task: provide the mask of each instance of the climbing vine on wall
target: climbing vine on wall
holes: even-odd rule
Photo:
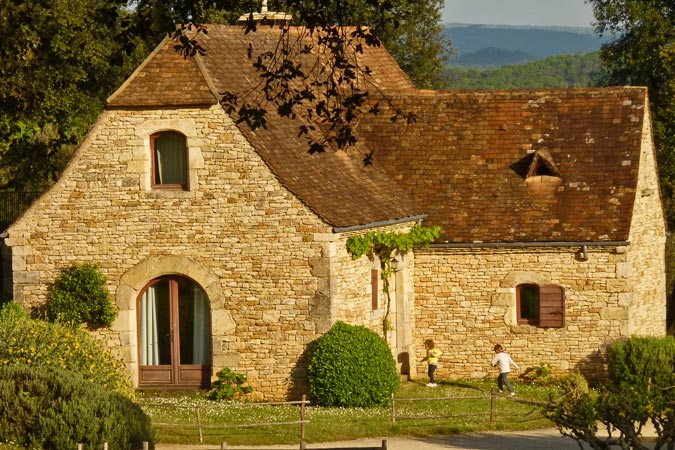
[[[440,236],[440,226],[426,227],[415,225],[408,233],[392,232],[370,232],[366,234],[348,238],[346,243],[348,251],[354,260],[358,259],[365,255],[372,259],[376,256],[380,263],[383,291],[386,297],[386,302],[383,321],[383,337],[387,340],[387,333],[390,328],[389,316],[391,301],[390,288],[390,278],[394,273],[393,262],[397,256],[403,257],[406,253],[414,248],[427,247]]]

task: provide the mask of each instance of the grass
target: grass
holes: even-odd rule
[[[501,396],[495,399],[494,425],[490,428],[490,389],[495,387],[493,381],[440,381],[438,388],[429,388],[418,382],[403,383],[396,394],[396,423],[392,424],[392,405],[369,408],[336,408],[306,407],[305,440],[308,444],[369,437],[420,436],[491,430],[517,430],[547,427],[553,425],[542,416],[536,402],[545,402],[548,398],[548,389],[538,386],[516,384],[517,397]],[[297,444],[301,441],[300,424],[294,424],[250,427],[242,425],[275,422],[296,422],[300,420],[299,405],[259,405],[243,402],[213,402],[199,395],[163,395],[159,397],[143,393],[137,401],[152,418],[156,428],[158,442],[182,444],[199,443],[199,430],[197,426],[197,404],[203,429],[203,442],[209,444],[250,445]]]

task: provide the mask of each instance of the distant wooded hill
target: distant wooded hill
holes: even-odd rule
[[[485,68],[490,67],[498,67],[509,64],[521,64],[557,55],[565,54],[569,55],[590,53],[599,50],[602,44],[611,38],[596,35],[593,28],[557,27],[520,27],[514,26],[447,24],[444,28],[445,35],[451,42],[456,55],[448,60],[448,65],[452,66]]]
[[[525,64],[517,65],[509,65],[497,68],[483,69],[447,66],[442,73],[440,88],[445,89],[514,89],[587,87],[601,85],[603,78],[603,71],[600,63],[599,52],[594,52],[581,55],[557,55]]]

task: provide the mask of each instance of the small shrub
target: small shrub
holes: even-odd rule
[[[78,443],[84,443],[86,448],[102,448],[106,441],[109,449],[138,449],[143,447],[143,441],[153,442],[153,435],[150,418],[128,398],[116,393],[102,389],[72,372],[55,368],[14,365],[0,368],[0,441],[14,442],[24,447],[52,449],[75,449]]]
[[[253,390],[250,386],[246,385],[247,380],[245,375],[234,373],[230,368],[224,368],[217,373],[217,380],[212,383],[212,387],[207,396],[210,400],[232,400],[233,398],[251,393]]]
[[[552,368],[550,364],[540,362],[537,366],[529,367],[519,376],[525,383],[544,385],[549,381],[552,372]]]
[[[589,386],[587,381],[581,373],[575,371],[566,374],[558,378],[552,383],[554,388],[558,391],[561,396],[573,396],[577,397],[589,393]]]
[[[85,324],[93,329],[111,326],[116,317],[117,313],[112,303],[109,291],[106,287],[106,281],[105,277],[97,266],[90,264],[74,264],[62,272],[55,282],[51,292],[49,301],[46,306],[46,314],[49,321],[56,322],[62,322],[76,325]]]
[[[0,311],[0,366],[19,364],[30,366],[46,366],[66,369],[75,372],[106,389],[118,392],[128,396],[132,395],[131,384],[125,373],[125,366],[108,351],[85,330],[58,323],[51,323],[30,318],[17,303],[7,303]]]
[[[388,345],[378,334],[362,326],[353,326],[338,321],[328,332],[313,342],[308,351],[308,376],[311,400],[321,406],[362,407],[386,404],[400,384],[395,362]]]

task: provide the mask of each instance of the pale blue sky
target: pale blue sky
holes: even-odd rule
[[[447,23],[454,23],[516,25],[565,26],[586,27],[592,27],[593,15],[591,6],[583,0],[445,0],[442,22]]]

